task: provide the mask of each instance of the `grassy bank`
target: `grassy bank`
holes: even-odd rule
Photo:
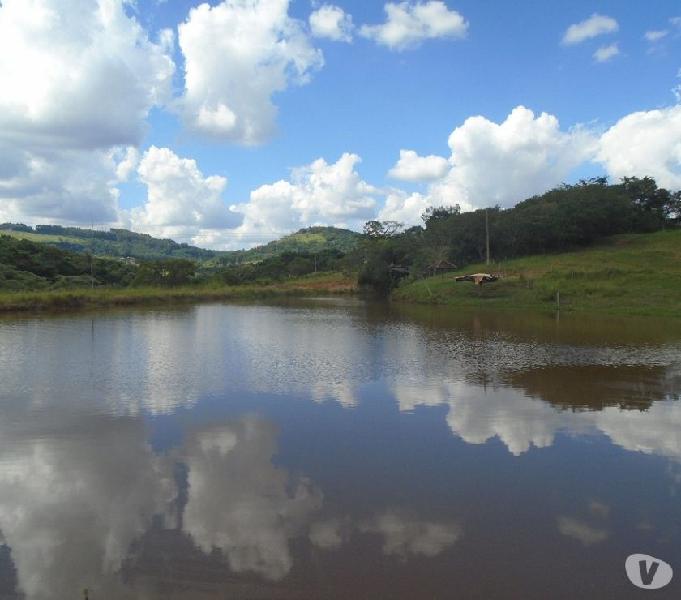
[[[681,317],[681,230],[671,230],[658,233],[614,236],[601,244],[584,250],[552,255],[539,255],[511,260],[487,266],[483,264],[470,265],[463,271],[404,284],[392,294],[395,301],[460,306],[483,306],[494,308],[555,309],[559,293],[561,310],[604,312],[615,314],[633,314]],[[502,274],[501,281],[486,285],[481,289],[469,282],[454,283],[453,276],[478,271]]]
[[[171,288],[104,288],[51,291],[19,292],[0,292],[0,312],[38,311],[45,310],[64,310],[116,306],[228,300],[233,299],[252,299],[282,296],[303,296],[352,293],[356,290],[355,278],[350,278],[339,273],[326,273],[302,277],[274,283],[216,287],[194,286]]]

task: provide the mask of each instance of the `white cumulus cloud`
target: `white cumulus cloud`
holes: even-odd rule
[[[541,193],[562,182],[574,167],[591,158],[596,148],[596,138],[583,129],[561,130],[559,122],[555,116],[545,113],[537,115],[528,108],[517,106],[502,123],[496,123],[482,116],[470,117],[452,132],[448,141],[451,152],[448,169],[444,175],[432,183],[424,194],[396,192],[389,194],[382,214],[383,218],[391,217],[409,224],[419,223],[422,212],[429,206],[450,205],[459,204],[463,210],[498,204],[506,208],[532,195]]]
[[[562,43],[568,45],[577,44],[589,39],[606,34],[615,32],[619,30],[619,24],[614,18],[595,13],[587,19],[578,23],[570,25],[563,36]]]
[[[117,161],[115,168],[116,178],[121,182],[127,181],[137,168],[140,160],[140,154],[136,147],[132,146],[125,148],[116,148],[110,153],[113,160]]]
[[[206,231],[222,229],[238,225],[240,218],[228,209],[222,199],[222,195],[227,185],[227,178],[217,175],[205,177],[194,160],[179,157],[169,149],[152,146],[144,153],[137,170],[141,182],[147,186],[147,199],[143,206],[133,209],[130,213],[131,223],[134,229],[165,237],[170,237],[184,241],[190,241],[198,236],[205,235]]]
[[[290,181],[282,180],[259,187],[251,192],[249,202],[231,208],[244,215],[243,224],[234,232],[254,241],[254,234],[262,234],[261,241],[272,239],[288,232],[312,225],[330,225],[359,229],[363,223],[374,217],[380,190],[364,181],[356,170],[356,166],[361,160],[357,154],[345,153],[334,163],[330,164],[321,158],[308,165],[294,169]]]
[[[626,176],[653,176],[659,185],[671,189],[681,189],[681,104],[666,108],[632,113],[622,118],[602,135],[597,160],[603,164],[611,176],[618,178]]]
[[[397,3],[390,2],[385,4],[386,22],[376,25],[363,25],[360,30],[361,35],[393,50],[401,50],[416,47],[428,39],[443,38],[460,39],[466,36],[468,28],[468,23],[462,15],[454,10],[450,10],[444,2],[437,0],[432,0],[425,2],[411,0]]]
[[[258,144],[268,139],[274,133],[277,109],[272,100],[272,94],[285,90],[290,84],[307,82],[312,72],[323,64],[322,53],[313,47],[301,23],[288,15],[289,0],[225,0],[214,6],[204,3],[191,10],[186,21],[179,26],[179,44],[185,60],[185,90],[179,104],[185,123],[189,129],[207,136],[248,144]]]
[[[5,0],[0,11],[0,79],[3,83],[0,95],[0,211],[3,217],[31,222],[116,223],[118,190],[114,186],[129,168],[116,162],[121,151],[111,148],[138,145],[146,129],[146,119],[151,108],[168,101],[174,64],[168,53],[169,33],[161,32],[158,43],[151,41],[142,27],[125,12],[122,0]]]
[[[80,224],[118,223],[118,195],[115,161],[110,154],[101,150],[87,151],[69,149],[34,152],[0,142],[0,221],[22,221],[30,223],[47,223],[54,222]]]
[[[452,153],[450,160],[452,167],[445,179],[434,184],[431,194],[448,204],[456,203],[473,205],[479,207],[492,205],[511,206],[523,199],[546,190],[562,182],[573,168],[591,156],[594,141],[591,135],[582,129],[562,130],[556,116],[546,113],[536,114],[526,107],[518,106],[499,124],[481,116],[470,117],[452,132],[448,141]]]
[[[146,116],[151,108],[167,100],[174,66],[164,44],[150,41],[144,29],[125,13],[122,0],[102,0],[87,2],[76,0],[4,0],[0,12],[0,78],[3,82],[3,91],[0,95],[0,129],[2,138],[33,147],[101,148],[121,144],[137,144],[144,133]]]
[[[410,194],[402,191],[394,189],[387,194],[384,204],[378,215],[380,220],[385,220],[396,221],[408,225],[412,225],[421,224],[421,217],[429,207],[433,206],[433,200],[429,195],[416,192]]]
[[[390,177],[401,180],[408,181],[427,181],[440,178],[444,176],[448,169],[448,164],[447,159],[436,155],[420,156],[415,152],[410,150],[400,150],[400,156],[398,161],[388,173]]]
[[[324,5],[311,13],[309,20],[311,30],[313,37],[326,38],[334,41],[351,42],[354,28],[351,15],[347,14],[342,8],[334,5]]]

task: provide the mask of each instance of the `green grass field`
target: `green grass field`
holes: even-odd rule
[[[0,234],[9,236],[18,239],[25,239],[37,243],[47,243],[54,244],[63,242],[87,246],[89,244],[89,240],[82,238],[54,235],[32,233],[12,230],[1,230]]]
[[[561,310],[600,312],[681,317],[681,230],[676,229],[656,233],[614,236],[601,244],[584,250],[552,255],[538,255],[501,262],[487,266],[483,264],[471,265],[461,271],[404,284],[393,293],[395,301],[466,306],[481,306],[511,308],[556,309],[559,293]],[[479,288],[470,282],[453,282],[454,276],[473,272],[488,272],[501,275],[500,281]]]
[[[305,296],[353,293],[356,289],[355,278],[350,278],[339,273],[327,273],[300,277],[277,283],[211,287],[207,286],[193,286],[173,288],[101,288],[54,291],[10,292],[0,293],[0,312],[11,312],[57,310],[71,310],[112,306],[155,304],[265,298],[281,296]]]

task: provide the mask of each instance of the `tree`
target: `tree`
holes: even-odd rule
[[[134,285],[155,285],[172,287],[191,283],[195,275],[196,269],[196,264],[192,261],[185,259],[166,259],[143,262],[140,266],[134,281]]]
[[[678,215],[678,199],[666,189],[658,187],[654,179],[650,177],[639,178],[635,177],[623,177],[622,186],[625,192],[631,200],[639,209],[648,227],[655,229],[674,216]]]
[[[429,223],[433,223],[439,220],[448,218],[461,213],[460,207],[457,203],[457,205],[450,206],[428,207],[421,216],[421,218],[426,226],[427,227]]]
[[[403,224],[396,221],[383,221],[373,220],[365,223],[363,230],[364,235],[370,238],[377,239],[383,239],[392,237],[398,234],[399,231],[403,228]]]

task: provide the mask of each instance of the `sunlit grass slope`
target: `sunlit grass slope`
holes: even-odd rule
[[[0,234],[5,235],[19,239],[25,239],[37,243],[43,243],[56,244],[63,243],[80,244],[84,241],[80,238],[58,235],[40,234],[21,231],[7,230],[2,230]]]
[[[487,306],[491,307],[556,309],[559,297],[561,310],[601,311],[622,314],[664,315],[681,317],[681,230],[677,229],[654,233],[616,236],[588,249],[552,255],[538,255],[501,262],[488,266],[483,264],[471,265],[456,273],[403,284],[392,296],[397,301],[444,304],[456,306]],[[481,289],[469,282],[454,283],[454,276],[479,271],[501,274],[500,281],[486,285]]]

